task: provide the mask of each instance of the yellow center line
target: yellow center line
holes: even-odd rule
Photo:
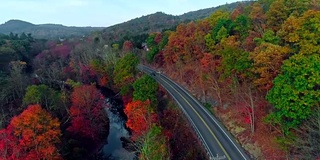
[[[231,160],[230,156],[228,154],[222,145],[213,132],[209,127],[207,124],[200,115],[184,97],[170,84],[165,80],[161,77],[160,78],[165,82],[180,95],[184,100],[192,109],[201,120],[209,131],[216,141],[225,154],[229,160]]]

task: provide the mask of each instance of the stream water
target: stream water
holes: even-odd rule
[[[120,104],[111,99],[107,99],[107,102],[109,107],[106,107],[106,111],[108,115],[110,123],[110,125],[109,134],[105,144],[101,150],[103,155],[103,160],[133,160],[135,156],[134,152],[130,152],[124,148],[124,146],[126,142],[122,141],[123,139],[130,138],[129,132],[128,131],[125,127],[125,118],[123,114],[122,107],[119,107]]]

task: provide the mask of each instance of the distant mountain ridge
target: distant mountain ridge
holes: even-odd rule
[[[27,33],[31,33],[34,38],[41,38],[50,39],[57,38],[62,37],[60,38],[73,37],[77,37],[85,35],[89,35],[92,31],[95,31],[103,29],[102,27],[72,27],[64,26],[60,24],[42,24],[38,25],[27,22],[20,20],[10,20],[0,25],[0,33],[4,34],[8,34],[11,32],[15,34]]]
[[[108,27],[72,27],[64,26],[60,24],[40,24],[38,25],[23,21],[19,20],[10,20],[5,23],[0,25],[0,33],[4,34],[8,34],[11,32],[17,34],[26,33],[31,33],[33,37],[38,38],[43,38],[47,39],[60,38],[77,37],[85,35],[90,35],[91,32],[96,31],[100,31],[104,39],[109,43],[115,42],[117,41],[121,43],[125,40],[130,40],[130,38],[152,32],[160,32],[165,29],[174,29],[179,23],[192,21],[204,18],[210,16],[214,12],[219,9],[223,9],[228,11],[232,11],[237,7],[239,3],[243,4],[244,6],[249,5],[253,1],[243,1],[222,5],[217,7],[213,7],[190,12],[177,16],[169,15],[162,12],[157,12],[153,14],[148,15],[137,18],[118,24]]]
[[[253,1],[243,1],[222,5],[217,7],[213,7],[204,9],[201,9],[197,11],[193,11],[177,16],[169,15],[162,12],[157,12],[153,14],[148,15],[137,18],[118,24],[108,27],[102,30],[102,34],[103,38],[108,42],[106,43],[111,43],[116,42],[121,44],[125,40],[131,40],[139,35],[147,34],[151,32],[160,32],[165,29],[173,29],[180,23],[184,22],[188,22],[204,18],[209,16],[217,10],[221,9],[225,10],[230,11],[234,10],[240,3],[245,6],[249,5]]]

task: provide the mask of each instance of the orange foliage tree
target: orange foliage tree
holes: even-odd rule
[[[151,117],[148,110],[150,107],[150,102],[149,100],[145,101],[141,101],[139,100],[137,101],[133,101],[127,104],[124,111],[128,118],[128,120],[126,124],[133,132],[133,139],[136,139],[141,136],[144,135],[149,128],[151,123],[150,122],[150,117]]]
[[[55,145],[60,142],[61,131],[60,130],[60,124],[57,118],[53,118],[48,112],[42,109],[40,105],[31,105],[18,116],[14,117],[7,128],[0,130],[0,159],[7,159],[11,160],[20,159],[30,160],[51,159],[61,159],[61,158]]]
[[[269,43],[262,43],[262,44],[254,49],[254,52],[251,53],[250,56],[254,63],[253,62],[254,67],[252,68],[253,72],[259,75],[259,77],[254,80],[254,83],[261,89],[270,90],[273,85],[272,81],[273,81],[276,76],[280,73],[280,69],[284,60],[288,56],[289,52],[289,48],[276,45]]]
[[[164,59],[166,64],[170,66],[175,63],[179,62],[182,64],[188,64],[193,63],[193,62],[202,58],[206,48],[206,44],[204,39],[201,37],[203,37],[210,31],[209,22],[205,20],[204,20],[196,23],[192,22],[186,25],[187,24],[181,24],[177,26],[177,31],[172,33],[169,37],[169,40],[167,46],[165,47],[164,54]]]

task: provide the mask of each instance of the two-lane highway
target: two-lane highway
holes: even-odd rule
[[[250,159],[245,153],[241,147],[234,139],[231,135],[214,116],[209,113],[200,103],[183,88],[167,77],[165,75],[158,73],[154,70],[148,67],[139,64],[138,69],[152,76],[158,83],[162,85],[175,100],[189,120],[208,153],[211,159],[225,159],[242,160],[240,159],[248,160]]]

